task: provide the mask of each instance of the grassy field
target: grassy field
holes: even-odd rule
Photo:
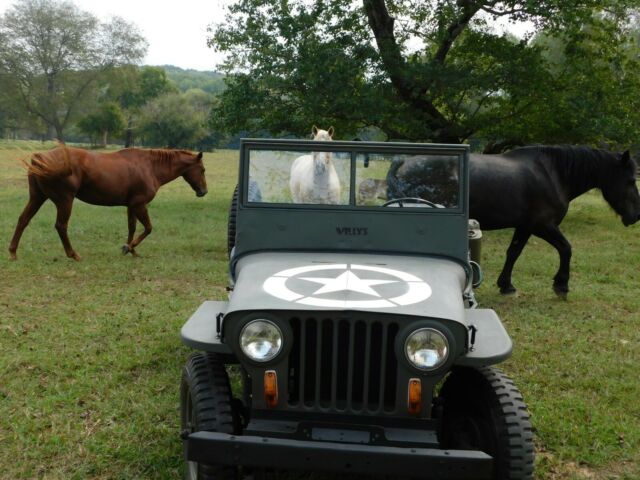
[[[217,152],[205,156],[210,194],[199,199],[181,179],[164,187],[149,207],[154,230],[138,249],[141,258],[120,255],[120,248],[126,237],[126,209],[98,207],[75,202],[69,231],[71,242],[83,259],[78,263],[66,258],[54,227],[54,206],[47,202],[24,233],[16,262],[9,262],[6,248],[27,197],[26,175],[19,161],[40,143],[0,142],[0,237],[5,253],[0,256],[0,478],[84,479],[181,478],[181,444],[179,438],[178,387],[181,367],[189,352],[179,341],[180,326],[204,299],[225,299],[226,273],[226,221],[228,204],[236,178],[237,152]],[[503,319],[515,343],[514,355],[503,367],[515,379],[529,405],[536,434],[538,479],[640,479],[640,328],[640,255],[639,226],[625,229],[596,191],[576,200],[562,227],[575,248],[569,301],[557,300],[550,286],[559,260],[553,248],[533,238],[515,269],[514,282],[520,295],[502,298],[494,287],[511,231],[484,233],[483,253],[485,281],[477,293],[482,306],[494,308]]]

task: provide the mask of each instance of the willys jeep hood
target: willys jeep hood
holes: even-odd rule
[[[267,252],[247,255],[238,261],[235,270],[235,285],[229,301],[227,315],[233,312],[276,310],[372,311],[384,313],[448,319],[465,323],[463,292],[467,283],[464,268],[456,262],[441,258],[387,255],[298,252]]]

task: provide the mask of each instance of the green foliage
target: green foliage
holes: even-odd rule
[[[192,89],[199,89],[210,94],[215,95],[223,91],[225,87],[222,74],[211,71],[199,71],[191,69],[183,69],[179,67],[168,65],[162,67],[166,73],[168,79],[176,85],[180,92],[185,92]]]
[[[638,95],[634,95],[640,56],[637,44],[638,28],[628,15],[640,2],[615,0],[517,2],[469,1],[415,2],[410,0],[315,1],[241,0],[230,5],[225,20],[212,27],[209,45],[229,56],[222,70],[229,75],[219,106],[213,112],[212,125],[228,132],[269,130],[274,135],[306,133],[311,124],[335,125],[342,139],[365,126],[377,126],[391,138],[452,142],[471,141],[492,151],[527,142],[613,143],[637,136]],[[493,25],[498,18],[511,22],[531,22],[534,32],[522,40],[495,30]],[[562,68],[558,70],[550,44],[541,37],[563,45]]]
[[[163,94],[176,92],[177,88],[172,83],[167,76],[166,71],[160,67],[146,66],[136,70],[127,88],[122,90],[119,96],[122,106],[127,109],[135,109],[141,107],[151,100]]]
[[[167,93],[152,100],[143,107],[139,123],[139,127],[145,139],[146,144],[163,147],[174,148],[191,148],[206,136],[207,132],[205,128],[209,109],[206,103],[207,94],[199,90],[199,92],[175,93]]]
[[[105,102],[100,105],[98,110],[94,113],[86,116],[77,123],[79,129],[92,138],[92,144],[97,144],[98,137],[101,141],[101,146],[107,146],[109,134],[116,135],[125,127],[126,123],[124,115],[118,104],[113,102]]]
[[[485,134],[519,139],[521,143],[581,143],[616,148],[621,150],[637,144],[638,130],[640,123],[640,102],[636,93],[640,90],[640,64],[638,60],[639,49],[637,38],[638,30],[625,22],[621,24],[610,17],[600,16],[593,19],[593,24],[572,35],[565,34],[557,36],[539,35],[534,42],[544,49],[550,72],[544,88],[521,92],[521,102],[529,107],[523,109],[509,121],[504,122],[499,132],[494,126],[486,129]]]
[[[120,18],[114,18],[108,23],[101,23],[92,14],[82,11],[73,2],[53,0],[18,0],[0,19],[0,72],[5,74],[12,90],[16,92],[15,101],[26,111],[39,117],[60,140],[64,140],[64,130],[78,113],[82,103],[88,101],[92,88],[107,70],[115,66],[134,62],[142,58],[146,49],[146,43],[135,27]]]
[[[373,50],[366,40],[366,33],[355,9],[349,6],[341,7],[339,2],[332,2],[330,11],[324,12],[317,7],[308,10],[302,6],[275,2],[267,9],[243,0],[229,7],[234,14],[227,19],[232,23],[221,25],[210,42],[216,49],[233,52],[225,68],[228,73],[237,72],[226,79],[227,89],[221,95],[221,104],[213,113],[213,125],[230,133],[245,130],[255,133],[265,128],[276,134],[288,134],[307,135],[312,124],[325,125],[333,124],[341,133],[367,124],[373,114],[389,119],[393,116],[394,107],[383,98],[384,90],[367,81],[368,66]],[[332,27],[325,24],[331,21],[338,23]],[[390,108],[379,108],[380,103]],[[247,30],[243,28],[247,18]],[[237,73],[243,70],[250,73]]]

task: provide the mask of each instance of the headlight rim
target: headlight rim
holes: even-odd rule
[[[277,360],[282,354],[285,349],[285,333],[279,323],[271,318],[264,316],[256,316],[243,323],[239,330],[236,343],[240,352],[242,353],[245,359],[257,365],[267,365]],[[242,337],[246,329],[252,324],[257,322],[263,322],[275,327],[280,337],[280,344],[277,353],[271,357],[264,360],[257,359],[249,355],[242,346]]]
[[[451,366],[455,358],[456,346],[455,339],[448,328],[428,322],[410,326],[404,330],[401,340],[397,345],[401,350],[401,354],[405,364],[414,371],[422,375],[436,375],[448,370]],[[410,338],[416,333],[425,330],[429,330],[434,331],[439,334],[445,339],[447,347],[447,355],[443,361],[434,367],[421,368],[410,360],[407,350],[407,346]]]

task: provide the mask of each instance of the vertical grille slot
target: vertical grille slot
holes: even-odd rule
[[[334,403],[334,407],[339,410],[346,410],[347,406],[347,397],[349,378],[348,372],[349,352],[349,348],[351,340],[351,327],[349,322],[345,320],[340,320],[338,324],[337,337],[338,350],[337,354],[336,383],[337,381],[336,396]]]
[[[317,359],[316,326],[317,322],[313,319],[307,319],[301,323],[301,331],[303,336],[302,341],[304,348],[301,360],[302,366],[301,371],[303,374],[301,377],[301,396],[305,405],[313,406],[315,398],[316,375],[317,371],[316,367]]]
[[[384,410],[387,412],[392,412],[395,410],[396,398],[397,366],[397,360],[395,356],[394,345],[399,328],[398,324],[393,323],[388,326],[388,330],[386,338],[386,353],[383,358],[386,365],[385,364],[384,399]],[[385,341],[384,336],[382,341]]]
[[[395,410],[397,371],[394,344],[399,328],[397,323],[387,323],[357,319],[335,319],[291,318],[294,344],[289,355],[289,406],[293,408],[315,408],[347,413],[390,413]]]

